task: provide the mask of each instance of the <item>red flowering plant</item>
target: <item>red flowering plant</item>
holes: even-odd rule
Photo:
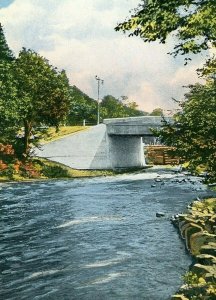
[[[21,163],[21,164],[19,168],[20,170],[20,172],[23,177],[32,178],[36,178],[40,177],[40,170],[37,169],[31,161],[27,161],[29,162]]]
[[[13,177],[14,169],[13,163],[14,159],[14,150],[12,145],[8,144],[4,144],[0,143],[0,175],[11,177]]]

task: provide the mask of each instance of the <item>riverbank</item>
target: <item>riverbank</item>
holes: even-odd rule
[[[25,182],[42,180],[59,179],[65,179],[86,178],[106,176],[113,176],[121,174],[133,173],[138,171],[140,172],[145,169],[152,168],[152,166],[146,166],[142,169],[138,168],[118,169],[112,170],[86,170],[74,169],[66,166],[60,163],[55,162],[44,158],[36,158],[36,157],[22,165],[13,165],[5,171],[0,174],[0,182]]]
[[[19,182],[22,181],[47,180],[48,179],[62,179],[83,178],[88,177],[109,176],[114,175],[118,172],[110,170],[79,170],[70,168],[62,164],[45,159],[41,158],[33,158],[32,160],[23,164],[18,166],[14,165],[13,168],[10,168],[2,173],[0,176],[0,182],[15,181]]]
[[[192,299],[201,300],[211,300],[215,299],[216,293],[216,198],[211,198],[200,201],[194,201],[188,208],[188,212],[185,214],[177,215],[173,217],[172,221],[178,229],[181,236],[184,240],[187,249],[193,257],[193,263],[189,270],[184,277],[184,285],[179,289],[178,293],[170,299],[175,300],[179,299],[186,300]]]

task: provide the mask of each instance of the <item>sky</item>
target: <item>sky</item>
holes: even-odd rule
[[[75,85],[92,98],[97,99],[97,83],[95,74],[105,81],[100,90],[101,99],[104,95],[112,95],[117,98],[128,96],[129,100],[137,103],[140,109],[150,112],[155,108],[160,107],[165,110],[172,110],[177,106],[171,98],[181,99],[187,90],[181,87],[198,81],[195,70],[203,64],[204,58],[200,55],[194,58],[188,66],[184,66],[183,58],[174,58],[166,53],[172,50],[175,42],[171,37],[166,45],[155,43],[145,43],[138,37],[130,37],[114,30],[116,25],[130,15],[130,11],[138,6],[141,0],[20,0],[0,0],[0,18],[8,44],[16,56],[23,47],[32,49],[48,59],[53,66],[66,70],[71,85]]]

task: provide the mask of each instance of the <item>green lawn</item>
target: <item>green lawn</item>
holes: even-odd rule
[[[86,130],[90,127],[88,126],[61,126],[60,125],[59,130],[57,133],[55,127],[52,127],[48,128],[47,136],[42,139],[41,140],[42,143],[47,143],[61,138],[70,134],[72,134],[81,131]]]

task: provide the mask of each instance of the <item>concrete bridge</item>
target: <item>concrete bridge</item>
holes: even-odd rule
[[[150,128],[160,128],[162,117],[143,116],[145,117],[118,118],[114,119],[105,119],[103,123],[81,132],[67,136],[56,141],[43,145],[41,149],[36,151],[36,155],[40,157],[44,157],[53,161],[59,162],[73,168],[80,169],[107,169],[141,167],[145,165],[143,138],[154,137]]]

